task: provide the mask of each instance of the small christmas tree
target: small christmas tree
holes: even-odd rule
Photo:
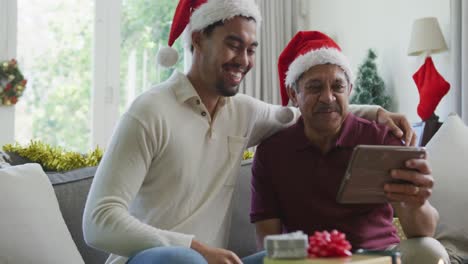
[[[364,63],[360,66],[354,88],[354,93],[350,101],[353,104],[360,104],[379,105],[388,110],[390,110],[391,104],[391,98],[386,94],[384,81],[382,79],[378,74],[376,65],[375,60],[377,56],[373,50],[369,49],[368,55]]]

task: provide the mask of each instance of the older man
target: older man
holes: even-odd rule
[[[402,142],[391,134],[386,127],[357,117],[349,112],[348,100],[352,87],[352,73],[347,60],[336,43],[326,35],[316,31],[310,32],[299,32],[291,41],[280,56],[279,63],[279,73],[282,87],[302,115],[295,125],[279,132],[263,142],[257,149],[253,167],[251,220],[256,226],[259,244],[266,235],[301,230],[311,235],[315,231],[338,229],[346,234],[354,249],[400,249],[404,263],[437,263],[440,258],[448,262],[448,256],[442,245],[432,238],[438,219],[438,212],[427,200],[431,193],[433,182],[428,162],[424,159],[408,160],[406,169],[392,172],[394,178],[408,181],[408,184],[386,184],[385,190],[390,203],[378,204],[346,205],[337,203],[335,198],[354,147],[359,144],[388,145],[402,145]],[[399,218],[405,232],[409,239],[401,243],[392,222],[394,211]]]

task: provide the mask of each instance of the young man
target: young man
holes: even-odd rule
[[[254,65],[256,48],[258,44],[256,32],[261,20],[259,9],[253,0],[220,0],[196,1],[184,0],[179,2],[171,29],[169,45],[186,29],[189,43],[193,48],[193,63],[187,75],[175,71],[171,78],[139,96],[122,117],[97,171],[86,205],[84,217],[84,235],[88,244],[112,254],[107,263],[176,263],[240,263],[240,259],[233,252],[223,249],[226,245],[232,195],[243,151],[247,147],[256,145],[264,138],[289,125],[297,119],[296,112],[290,108],[271,105],[242,94],[237,94],[239,85],[247,73]],[[363,114],[389,123],[402,134],[385,111],[370,108]],[[402,124],[410,142],[412,133],[405,118],[393,115],[398,124]],[[163,63],[167,64],[171,56],[161,56]]]
[[[403,263],[437,264],[441,258],[448,262],[448,256],[442,245],[436,240],[430,237],[434,234],[438,218],[438,212],[427,200],[431,193],[434,180],[430,173],[430,167],[426,159],[415,159],[407,162],[407,169],[393,171],[392,176],[396,179],[408,181],[408,184],[386,184],[384,188],[391,203],[377,204],[340,204],[336,202],[336,196],[353,150],[356,145],[402,145],[401,141],[391,134],[386,127],[357,117],[349,112],[348,100],[352,87],[352,74],[346,57],[342,54],[338,45],[326,35],[316,31],[298,32],[280,56],[278,68],[282,87],[287,93],[292,101],[300,110],[301,116],[295,125],[281,131],[261,143],[257,149],[253,165],[251,222],[255,222],[259,246],[266,235],[302,230],[310,235],[317,231],[336,229],[345,233],[354,249],[399,249],[402,253]],[[409,240],[400,243],[396,230],[392,223],[394,210],[399,219]]]

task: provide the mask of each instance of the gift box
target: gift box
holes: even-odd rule
[[[278,235],[270,235],[265,237],[264,241],[264,245],[266,252],[267,257],[273,259],[302,259],[308,257],[308,236],[299,230],[298,232],[291,233]]]

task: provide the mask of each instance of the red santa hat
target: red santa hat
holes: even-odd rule
[[[298,79],[301,75],[312,67],[317,65],[328,64],[333,64],[338,66],[343,69],[350,82],[353,80],[353,77],[350,65],[348,60],[342,52],[340,47],[328,36],[318,31],[299,31],[288,44],[279,57],[278,68],[282,102],[283,106],[287,105],[289,100],[286,88],[292,86]]]
[[[168,43],[168,47],[161,48],[158,52],[157,59],[159,64],[166,67],[170,67],[176,64],[178,59],[178,52],[171,47],[177,38],[185,31],[186,33],[185,41],[187,45],[191,45],[191,36],[192,32],[203,30],[208,26],[220,21],[225,21],[237,16],[252,17],[259,26],[262,18],[258,6],[254,0],[180,0],[175,13],[171,27]]]

